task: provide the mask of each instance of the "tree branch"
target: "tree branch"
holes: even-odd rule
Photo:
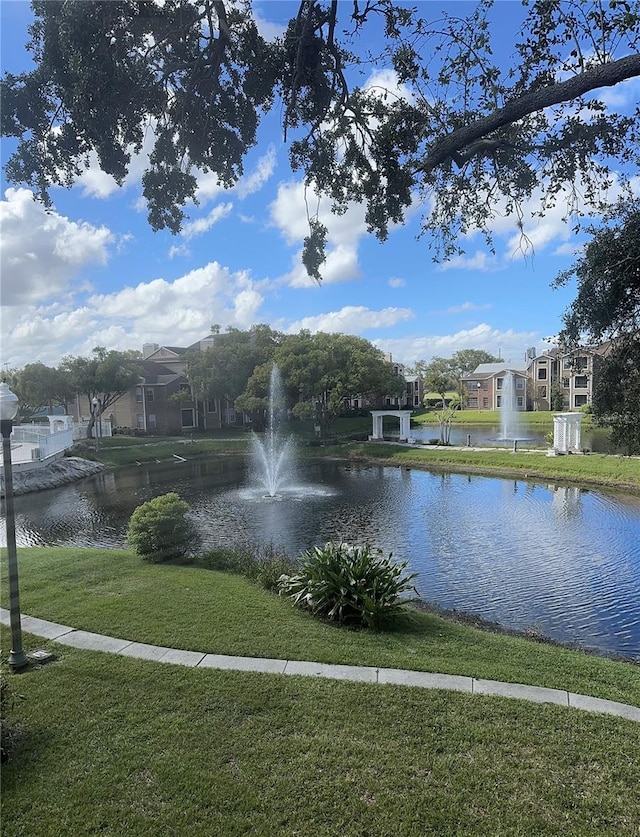
[[[463,153],[468,147],[491,134],[531,114],[553,105],[574,100],[588,92],[603,87],[613,86],[627,79],[640,76],[640,54],[634,54],[606,64],[593,67],[581,74],[565,81],[517,97],[490,115],[477,120],[471,124],[455,130],[447,136],[436,141],[423,162],[415,170],[428,174],[448,159],[455,159],[459,154],[461,160],[468,159],[468,154]],[[481,152],[490,149],[479,144],[476,151]]]

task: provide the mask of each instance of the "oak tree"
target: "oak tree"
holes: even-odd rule
[[[339,214],[353,201],[365,204],[368,229],[382,240],[418,201],[426,207],[422,229],[433,234],[438,256],[448,257],[461,250],[461,234],[480,229],[491,245],[491,225],[497,214],[515,214],[521,222],[524,203],[536,193],[542,215],[554,203],[565,200],[567,217],[602,207],[609,184],[624,185],[640,166],[639,108],[617,107],[601,91],[640,75],[640,8],[637,0],[525,0],[526,13],[507,66],[496,59],[490,0],[480,0],[468,16],[436,11],[432,4],[403,5],[389,0],[354,0],[353,4],[301,0],[282,37],[267,41],[260,35],[251,2],[225,0],[109,0],[34,0],[30,44],[34,70],[6,74],[2,82],[1,134],[17,138],[17,149],[5,165],[9,181],[31,185],[45,202],[53,184],[72,185],[94,151],[102,169],[122,184],[134,153],[141,149],[145,136],[153,136],[153,146],[142,182],[151,227],[180,231],[186,203],[195,197],[199,172],[213,172],[225,187],[242,177],[245,154],[257,142],[259,119],[270,109],[280,114],[293,170],[302,172],[307,185],[328,197]],[[327,231],[317,217],[310,216],[304,258],[308,273],[320,279]],[[397,86],[366,85],[360,78],[372,68],[395,70]],[[380,34],[383,44],[376,55],[368,47]]]
[[[592,237],[573,266],[559,275],[555,284],[564,284],[572,280],[577,280],[577,297],[564,315],[564,328],[559,337],[561,344],[572,347],[582,343],[605,344],[606,352],[604,361],[594,382],[593,411],[598,422],[612,428],[612,442],[630,453],[640,453],[640,200],[620,205],[610,213],[602,226],[592,230]]]

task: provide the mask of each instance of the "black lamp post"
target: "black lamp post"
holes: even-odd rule
[[[17,396],[12,392],[6,382],[1,382],[0,387],[0,429],[2,437],[3,464],[5,492],[6,532],[8,560],[9,599],[10,607],[10,621],[12,644],[8,659],[9,666],[13,669],[19,669],[25,667],[28,661],[22,645],[18,568],[15,532],[15,522],[11,446],[10,439],[14,420],[17,414],[19,405]]]

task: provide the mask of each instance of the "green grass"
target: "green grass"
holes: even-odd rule
[[[580,483],[586,485],[609,486],[633,492],[640,491],[640,459],[600,454],[555,456],[551,458],[540,452],[527,453],[490,449],[479,451],[461,449],[453,450],[448,448],[424,449],[388,444],[354,443],[341,450],[342,455],[357,459],[371,460],[392,465],[465,472],[470,473],[505,474],[533,479],[537,478]]]
[[[499,410],[474,410],[466,409],[454,412],[453,424],[484,425],[500,425],[501,418]],[[524,426],[535,428],[552,430],[555,412],[545,411],[523,411],[517,416]],[[412,425],[420,426],[425,424],[429,425],[438,424],[438,415],[440,411],[436,407],[428,410],[413,413],[411,419]],[[586,413],[583,420],[583,428],[590,426],[590,416]]]
[[[640,706],[640,667],[517,638],[490,633],[453,623],[431,614],[415,612],[392,630],[379,633],[350,630],[326,624],[294,609],[288,602],[253,586],[243,578],[194,567],[146,564],[128,551],[83,549],[39,548],[19,550],[21,610],[25,613],[78,628],[142,642],[204,652],[424,670],[567,689]]]
[[[188,835],[192,837],[312,837],[422,837],[430,834],[463,837],[592,835],[596,837],[637,837],[640,809],[637,785],[640,725],[623,719],[504,699],[406,688],[244,673],[197,670],[60,647],[57,661],[14,678],[25,698],[12,713],[26,731],[2,773],[3,837],[51,837]]]

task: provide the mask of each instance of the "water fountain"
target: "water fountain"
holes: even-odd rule
[[[503,379],[503,384],[501,392],[501,399],[499,411],[500,415],[500,440],[518,441],[524,438],[522,431],[520,419],[520,412],[517,406],[517,399],[515,377],[511,371],[507,371]]]
[[[254,432],[251,443],[252,478],[266,492],[263,496],[267,498],[280,499],[283,488],[292,486],[294,479],[295,462],[293,441],[290,437],[286,437],[279,431],[279,420],[285,408],[281,376],[278,368],[275,364],[272,369],[270,379],[268,425],[264,438],[259,438]]]

